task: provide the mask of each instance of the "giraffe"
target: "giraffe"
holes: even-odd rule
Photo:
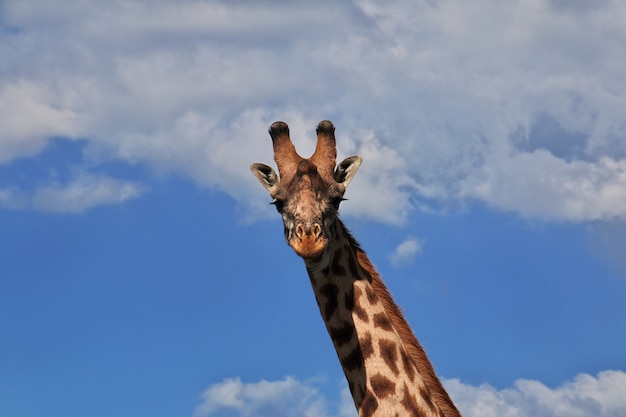
[[[280,121],[273,123],[269,129],[279,176],[270,165],[259,163],[251,164],[251,170],[273,199],[272,203],[282,217],[286,242],[303,259],[322,316],[344,372],[357,410],[360,417],[399,416],[441,417],[461,417],[458,411],[440,382],[425,352],[412,332],[400,309],[395,303],[381,278],[365,253],[337,215],[347,185],[353,178],[362,161],[360,156],[350,156],[336,166],[335,128],[330,121],[324,120],[317,125],[317,144],[313,154],[308,160],[298,155],[289,135],[288,125]]]

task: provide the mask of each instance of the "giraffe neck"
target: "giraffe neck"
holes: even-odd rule
[[[370,261],[339,219],[337,219],[333,236],[326,251],[317,259],[305,261],[306,266],[320,311],[339,358],[360,417],[390,416],[461,417],[437,377],[427,357]]]

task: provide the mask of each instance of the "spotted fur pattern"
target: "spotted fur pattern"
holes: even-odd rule
[[[337,221],[334,239],[322,257],[306,261],[307,269],[321,313],[347,379],[357,409],[361,417],[392,416],[445,417],[445,415],[433,399],[433,395],[416,363],[411,357],[402,338],[387,311],[373,284],[381,279],[368,262],[363,262],[365,254],[360,250],[341,222]]]

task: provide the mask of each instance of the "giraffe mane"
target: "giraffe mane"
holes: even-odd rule
[[[410,359],[414,364],[422,376],[436,403],[446,417],[461,417],[459,412],[445,390],[423,348],[418,341],[399,307],[394,301],[390,293],[379,274],[358,242],[351,234],[339,218],[337,219],[351,247],[355,254],[360,267],[370,275],[372,288],[381,301],[389,319],[398,333]]]

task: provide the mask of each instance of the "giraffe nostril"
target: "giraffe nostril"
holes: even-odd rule
[[[300,240],[305,237],[312,237],[318,239],[322,234],[322,229],[320,224],[316,222],[317,223],[298,223],[295,228],[295,233],[296,237]]]
[[[302,223],[298,223],[295,230],[296,235],[299,239],[303,239],[302,238],[305,233],[305,230],[303,225]]]

